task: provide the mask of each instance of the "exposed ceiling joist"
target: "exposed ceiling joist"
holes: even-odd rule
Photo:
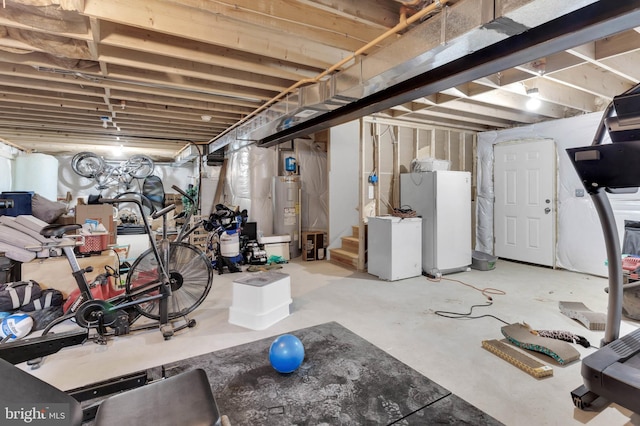
[[[168,146],[164,155],[153,149],[158,158],[174,155],[174,146],[194,141],[203,143],[216,138],[295,83],[313,79],[402,21],[400,0],[276,0],[267,2],[250,0],[38,0],[5,0],[0,13],[0,134],[0,138],[44,152],[81,147],[81,143],[108,146],[120,138],[139,147]],[[433,92],[416,91],[394,104],[385,104],[383,114],[397,119],[480,131],[508,127],[602,110],[615,94],[640,81],[640,34],[633,24],[591,40],[545,50],[544,54],[521,56],[521,61],[473,78],[457,79]],[[338,67],[338,73],[349,68],[348,78],[339,82],[352,85],[370,77],[363,64],[388,48],[381,70],[414,55],[433,55],[434,66],[440,66],[437,52],[454,38],[478,27],[495,28],[504,22],[503,14],[534,20],[536,14],[547,10],[605,4],[604,0],[578,0],[564,4],[548,0],[450,0],[442,12],[438,8],[405,29],[378,41],[362,55]],[[536,87],[543,105],[536,112],[526,111],[526,89]],[[293,111],[303,100],[295,92],[282,97],[281,111]],[[638,0],[607,4],[610,10],[625,7],[629,12],[640,7]],[[389,47],[411,37],[416,39],[410,50]],[[577,32],[589,20],[602,19],[597,16],[573,23]],[[327,83],[317,95],[342,89]],[[348,104],[351,100],[337,99],[331,110]],[[526,29],[512,26],[508,37]],[[421,1],[413,13],[433,2]],[[428,32],[411,32],[415,27],[431,28]],[[107,130],[102,125],[102,116],[109,118]],[[422,83],[435,87],[429,78]]]

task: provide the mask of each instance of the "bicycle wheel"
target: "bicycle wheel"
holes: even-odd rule
[[[149,157],[144,155],[133,155],[127,162],[127,169],[130,175],[137,179],[142,179],[151,176],[154,170],[154,164],[153,160]]]
[[[91,152],[80,152],[73,157],[71,163],[73,171],[82,177],[93,178],[101,173],[105,169],[106,165],[104,159]]]
[[[199,250],[190,244],[171,242],[169,246],[169,257],[168,272],[170,276],[172,294],[168,300],[168,316],[171,320],[187,315],[199,306],[204,300],[208,294],[212,285],[213,277],[213,270],[209,259]],[[147,249],[133,264],[127,276],[126,289],[128,294],[145,286],[151,286],[159,282],[159,276],[158,263],[151,248]],[[139,312],[144,316],[152,319],[159,320],[159,300],[135,305]],[[153,292],[136,296],[131,296],[131,300],[136,300],[152,294],[157,294],[158,289]]]
[[[140,208],[135,202],[119,202],[116,206],[118,210],[118,218],[128,217],[137,219],[135,221],[131,220],[126,221],[120,220],[124,223],[144,224],[143,219],[139,216],[143,214],[148,218],[155,210],[153,204],[149,198],[142,194],[137,192],[125,192],[117,195],[114,199],[134,199],[139,201],[142,205],[142,211],[141,213]]]

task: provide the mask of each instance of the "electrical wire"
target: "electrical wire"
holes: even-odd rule
[[[438,282],[445,280],[455,282],[466,286],[480,292],[487,298],[487,303],[483,304],[478,304],[472,305],[468,312],[464,313],[449,311],[444,311],[440,310],[434,311],[434,314],[445,318],[456,319],[478,319],[488,317],[493,318],[509,326],[510,323],[492,314],[476,315],[472,315],[474,308],[489,307],[493,305],[493,298],[489,295],[506,295],[505,291],[489,287],[485,288],[480,288],[462,281],[448,278],[441,277],[437,279],[427,278],[427,280],[434,282]],[[548,338],[565,341],[578,344],[586,348],[594,348],[585,337],[576,335],[570,332],[553,330],[533,330],[526,322],[525,324],[530,330],[532,334]]]
[[[439,282],[443,280],[455,282],[466,286],[480,292],[484,296],[489,300],[487,301],[493,301],[493,299],[490,295],[496,296],[497,295],[506,295],[505,291],[494,288],[489,287],[485,288],[479,288],[473,285],[466,283],[462,281],[443,277],[440,277],[435,279],[427,277],[427,280],[434,282]]]
[[[459,319],[475,319],[489,317],[496,319],[501,322],[508,325],[509,323],[496,316],[490,314],[486,314],[477,316],[472,316],[474,308],[481,307],[490,307],[493,303],[493,298],[490,296],[502,295],[506,295],[506,292],[498,289],[488,287],[486,288],[480,288],[462,281],[443,277],[435,279],[427,277],[427,280],[433,282],[441,282],[442,280],[454,282],[461,284],[477,291],[487,298],[487,303],[481,305],[477,304],[471,306],[469,312],[465,313],[446,311],[434,311],[435,314],[446,318]]]
[[[434,315],[435,314],[442,317],[454,319],[477,319],[486,317],[490,317],[495,319],[505,324],[509,325],[510,323],[507,322],[498,317],[491,314],[488,314],[473,316],[472,315],[474,308],[479,307],[488,307],[492,306],[493,302],[489,300],[487,303],[480,305],[476,304],[471,306],[470,310],[466,313],[462,313],[449,311],[434,311]]]

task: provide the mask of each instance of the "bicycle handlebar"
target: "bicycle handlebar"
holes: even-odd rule
[[[165,215],[171,211],[176,209],[176,205],[174,204],[172,204],[160,210],[153,213],[151,217],[154,219],[156,219]]]
[[[195,204],[195,200],[190,196],[183,190],[177,186],[176,185],[172,185],[172,189],[176,190],[178,192],[183,196],[189,199],[192,204]]]

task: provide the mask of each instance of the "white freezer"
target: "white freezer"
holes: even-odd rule
[[[421,261],[421,230],[422,220],[418,218],[402,218],[390,216],[368,217],[368,273],[375,275],[384,280],[392,281],[419,276],[422,272]]]
[[[411,207],[422,219],[422,267],[424,272],[432,276],[467,270],[472,260],[471,233],[471,176],[469,172],[453,171],[432,171],[430,172],[408,173],[401,174],[400,190],[400,201],[403,208]]]

